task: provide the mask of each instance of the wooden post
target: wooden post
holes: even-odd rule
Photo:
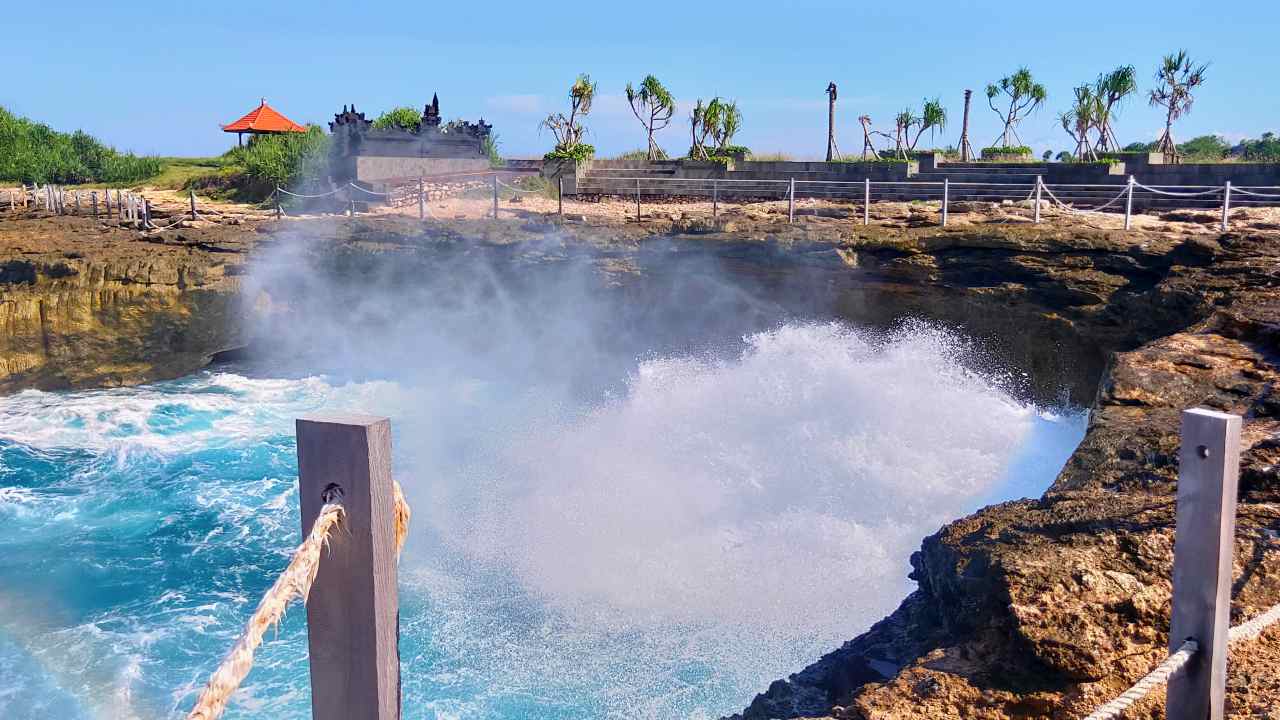
[[[1034,217],[1033,222],[1038,225],[1041,221],[1041,209],[1042,191],[1043,185],[1041,176],[1037,174],[1035,181],[1035,186],[1034,201],[1035,205],[1034,210]]]
[[[352,192],[352,188],[349,184],[346,190],[348,196],[349,204],[348,216],[352,218],[356,217],[356,208],[354,192]]]
[[[1135,178],[1131,174],[1128,179],[1128,185],[1126,201],[1124,224],[1124,229],[1128,231],[1131,227],[1131,223]]]
[[[74,204],[75,212],[78,216],[81,212],[80,191],[76,190],[78,191],[74,191]]]
[[[498,176],[495,172],[492,176],[493,208],[493,216],[495,220],[499,218],[499,207],[498,184]]]
[[[143,222],[143,228],[149,228],[153,227],[151,221],[151,209],[149,200],[142,198]]]
[[[795,181],[794,177],[791,177],[789,183],[789,192],[788,196],[789,200],[788,215],[788,222],[789,224],[794,222],[795,199]]]
[[[92,214],[95,219],[99,217],[98,199],[98,195],[97,191],[91,191],[90,196],[91,203],[92,209]]]
[[[863,220],[864,226],[869,225],[869,210],[871,198],[871,182],[868,176],[867,178],[864,178],[864,197]]]
[[[1172,617],[1168,644],[1171,652],[1189,638],[1195,639],[1200,648],[1182,672],[1169,678],[1166,707],[1168,720],[1223,720],[1228,633],[1240,449],[1241,417],[1200,408],[1182,412],[1180,464],[1177,492],[1176,531],[1174,550]]]
[[[308,534],[323,505],[339,495],[346,514],[341,527],[331,533],[306,605],[313,720],[398,720],[400,716],[400,671],[398,641],[398,607],[394,501],[391,460],[391,433],[389,419],[359,415],[325,415],[299,418],[296,423],[302,534]]]
[[[636,204],[636,220],[638,224],[641,223],[640,186],[640,179],[637,177],[636,182],[635,196]]]
[[[718,220],[718,181],[713,179],[713,221]]]
[[[194,188],[189,189],[190,210],[191,220],[193,221],[197,220],[196,197],[194,192]]]
[[[118,219],[123,220],[125,219],[124,214],[124,200],[122,194],[122,190],[118,188],[116,193],[117,205],[117,215]]]
[[[1224,233],[1228,231],[1228,221],[1230,209],[1231,189],[1231,183],[1229,180],[1225,182],[1224,191],[1222,211],[1221,229]]]
[[[277,186],[274,195],[275,216],[277,220],[282,219],[283,213],[281,195],[279,186]]]
[[[557,191],[558,211],[558,215],[562,221],[564,216],[563,209],[563,177],[557,173]]]
[[[425,219],[425,190],[424,179],[421,175],[418,181],[418,195],[417,199],[418,203],[418,211],[419,219],[421,220]]]
[[[948,217],[949,191],[949,178],[944,177],[943,186],[943,193],[941,209],[941,226],[945,227],[947,225]]]

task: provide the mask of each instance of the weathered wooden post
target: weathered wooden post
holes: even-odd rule
[[[76,215],[81,214],[81,210],[80,191],[76,190],[73,194],[74,210]]]
[[[390,422],[386,418],[346,414],[300,417],[296,423],[302,534],[305,538],[326,501],[342,503],[345,514],[340,531],[331,533],[306,605],[313,720],[398,720],[400,716],[400,672],[398,638],[397,558]]]
[[[498,183],[498,176],[496,172],[492,176],[493,211],[493,218],[496,220],[499,216],[499,206]]]
[[[421,175],[418,180],[418,195],[417,199],[418,203],[418,211],[419,219],[421,220],[425,219],[425,188],[424,179]]]
[[[117,217],[121,220],[125,220],[124,211],[124,206],[123,191],[118,188],[116,193],[117,205]]]
[[[788,211],[788,222],[789,224],[794,222],[795,199],[795,180],[792,176],[789,181],[789,189],[788,198],[789,202]]]
[[[869,225],[869,211],[871,196],[871,182],[868,176],[867,178],[864,178],[864,197],[863,220],[864,226]]]
[[[1228,632],[1240,449],[1241,417],[1196,407],[1182,413],[1180,464],[1177,492],[1176,529],[1174,552],[1172,613],[1169,638],[1171,653],[1189,638],[1197,641],[1199,648],[1183,671],[1170,677],[1167,689],[1166,711],[1168,720],[1222,720],[1224,714]]]
[[[1133,175],[1129,175],[1125,211],[1124,226],[1124,230],[1129,230],[1131,226],[1133,199],[1136,181]]]
[[[275,218],[278,220],[282,218],[283,214],[281,194],[279,186],[277,186],[274,196],[274,202]]]
[[[1224,192],[1222,210],[1221,230],[1224,232],[1228,231],[1228,219],[1230,210],[1231,190],[1231,182],[1227,180],[1224,186]]]
[[[718,220],[718,181],[713,179],[713,221]]]
[[[562,221],[564,216],[563,209],[563,179],[562,175],[557,174],[557,186],[558,216]]]
[[[636,206],[636,220],[638,224],[641,223],[640,179],[638,177],[636,180],[635,196]]]
[[[92,214],[95,219],[99,217],[98,199],[98,195],[97,191],[91,191],[90,195],[90,199],[92,210]]]
[[[151,220],[151,208],[149,200],[145,198],[142,199],[143,219],[143,228],[149,228],[153,227]]]
[[[943,186],[943,193],[941,209],[941,226],[945,227],[947,225],[948,217],[949,191],[949,178],[944,177]]]
[[[194,192],[194,188],[189,188],[190,211],[191,219],[193,222],[197,220],[196,197]]]
[[[1041,176],[1037,175],[1035,180],[1034,207],[1033,223],[1038,224],[1041,222],[1041,209],[1042,191],[1043,185]]]

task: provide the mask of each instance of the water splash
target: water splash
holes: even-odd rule
[[[632,366],[603,398],[571,403],[562,394],[485,375],[422,373],[411,380],[350,382],[321,377],[257,378],[223,371],[141,388],[61,394],[30,392],[0,400],[0,521],[13,531],[0,538],[0,584],[37,600],[0,612],[0,666],[18,681],[0,693],[0,717],[37,717],[34,696],[66,717],[168,717],[187,706],[298,538],[291,418],[318,409],[366,409],[393,416],[399,476],[416,511],[401,578],[405,705],[439,718],[715,717],[743,706],[753,692],[863,629],[898,603],[907,588],[907,557],[924,535],[981,502],[1042,490],[1082,434],[1082,414],[1045,412],[1022,403],[975,364],[960,338],[919,324],[882,338],[831,324],[791,324],[750,336],[736,351],[652,358]],[[228,717],[305,716],[308,703],[303,614],[295,609],[264,652]]]

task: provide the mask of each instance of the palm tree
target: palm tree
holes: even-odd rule
[[[912,126],[920,122],[920,118],[914,115],[911,108],[906,108],[895,117],[895,143],[894,156],[900,158],[905,158],[906,156],[904,148],[906,135]]]
[[[1074,89],[1076,101],[1071,109],[1060,114],[1059,119],[1063,128],[1076,143],[1074,156],[1081,161],[1097,159],[1089,134],[1091,130],[1101,127],[1101,116],[1103,104],[1091,85],[1082,85]]]
[[[589,114],[597,86],[586,73],[579,75],[569,90],[570,114],[556,113],[550,114],[539,126],[550,129],[557,141],[556,150],[573,150],[580,142],[585,129],[580,120]]]
[[[909,148],[914,151],[922,134],[927,130],[931,132],[931,140],[934,130],[945,130],[947,119],[946,109],[941,105],[940,98],[935,98],[932,100],[924,99],[922,113],[918,119],[918,128],[915,136],[909,144]]]
[[[654,140],[654,131],[667,127],[675,111],[675,99],[654,75],[647,75],[641,82],[638,91],[629,82],[626,87],[626,95],[633,112],[647,132],[648,147],[647,157],[650,161],[667,157]]]
[[[1013,140],[1022,143],[1016,132],[1016,125],[1029,114],[1037,109],[1047,98],[1047,91],[1043,85],[1035,81],[1028,68],[1022,66],[1011,75],[1002,78],[998,83],[987,85],[986,94],[991,108],[1003,121],[1003,130],[999,139],[1003,147],[1010,147]],[[997,109],[995,99],[1001,95],[1008,97],[1008,107],[1004,110]]]
[[[871,139],[873,132],[871,129],[871,118],[867,115],[861,115],[858,119],[862,127],[864,135],[864,146],[862,152],[862,159],[866,161],[868,154],[873,158],[880,158],[875,149]]]
[[[1176,161],[1178,156],[1177,147],[1172,135],[1172,126],[1175,121],[1192,109],[1194,98],[1192,91],[1203,83],[1208,65],[1195,66],[1185,50],[1180,50],[1177,55],[1165,55],[1155,77],[1159,85],[1150,91],[1149,102],[1151,106],[1162,106],[1166,108],[1166,124],[1155,149]]]
[[[1112,126],[1112,119],[1116,113],[1116,106],[1137,90],[1135,66],[1126,65],[1099,76],[1095,83],[1094,92],[1101,102],[1101,114],[1098,119],[1100,124],[1098,128],[1099,134],[1097,149],[1102,152],[1117,151],[1121,148]]]

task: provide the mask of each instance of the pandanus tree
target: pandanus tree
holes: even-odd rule
[[[540,125],[551,131],[556,140],[556,152],[573,153],[579,146],[586,129],[582,124],[582,120],[590,113],[596,89],[596,85],[587,74],[580,74],[571,87],[569,92],[570,110],[568,115],[557,113],[550,114]]]
[[[1102,127],[1101,118],[1104,103],[1096,93],[1093,86],[1082,85],[1074,88],[1075,103],[1071,109],[1060,114],[1059,119],[1063,128],[1075,142],[1074,157],[1082,161],[1097,159],[1093,144],[1090,137],[1090,132]]]
[[[920,118],[915,116],[911,108],[906,108],[895,116],[894,156],[898,158],[906,158],[905,148],[910,128],[920,122]]]
[[[909,144],[911,151],[915,150],[921,137],[925,131],[931,131],[931,137],[934,130],[945,130],[947,119],[946,109],[941,105],[940,98],[935,98],[931,100],[927,99],[923,100],[923,107],[921,115],[917,118],[917,128],[916,133]]]
[[[1096,80],[1093,91],[1100,104],[1097,130],[1099,134],[1097,148],[1100,152],[1118,151],[1121,147],[1113,128],[1113,119],[1118,112],[1118,106],[1137,90],[1136,73],[1134,65],[1121,66],[1110,72],[1100,75]]]
[[[871,138],[875,132],[871,128],[871,118],[867,115],[861,115],[858,119],[863,131],[864,137],[864,144],[862,152],[862,159],[867,161],[868,157],[879,159],[879,157]]]
[[[1193,92],[1204,82],[1207,64],[1196,66],[1192,61],[1184,49],[1175,54],[1165,55],[1155,77],[1158,86],[1150,91],[1148,103],[1152,106],[1163,106],[1166,110],[1166,123],[1155,149],[1174,159],[1179,155],[1172,134],[1172,124],[1183,115],[1191,111],[1194,100]]]
[[[647,132],[647,156],[650,161],[667,157],[654,140],[654,131],[667,127],[674,113],[676,101],[669,91],[665,88],[655,76],[647,75],[641,82],[637,90],[629,82],[626,87],[626,95],[633,112]]]
[[[1021,67],[1012,74],[1003,78],[996,83],[987,85],[986,94],[991,108],[1001,119],[1004,128],[999,139],[1003,147],[1011,147],[1014,141],[1022,143],[1016,132],[1016,125],[1041,106],[1047,98],[1047,92],[1044,86],[1036,81],[1027,67]],[[1007,106],[1003,109],[997,107],[997,97],[1002,105],[1007,101]]]
[[[717,96],[705,105],[698,99],[690,115],[691,139],[690,157],[696,159],[707,159],[711,154],[725,155],[733,138],[740,129],[742,121],[742,114],[735,102],[723,100]],[[706,146],[709,139],[713,144],[713,150],[709,153]]]

